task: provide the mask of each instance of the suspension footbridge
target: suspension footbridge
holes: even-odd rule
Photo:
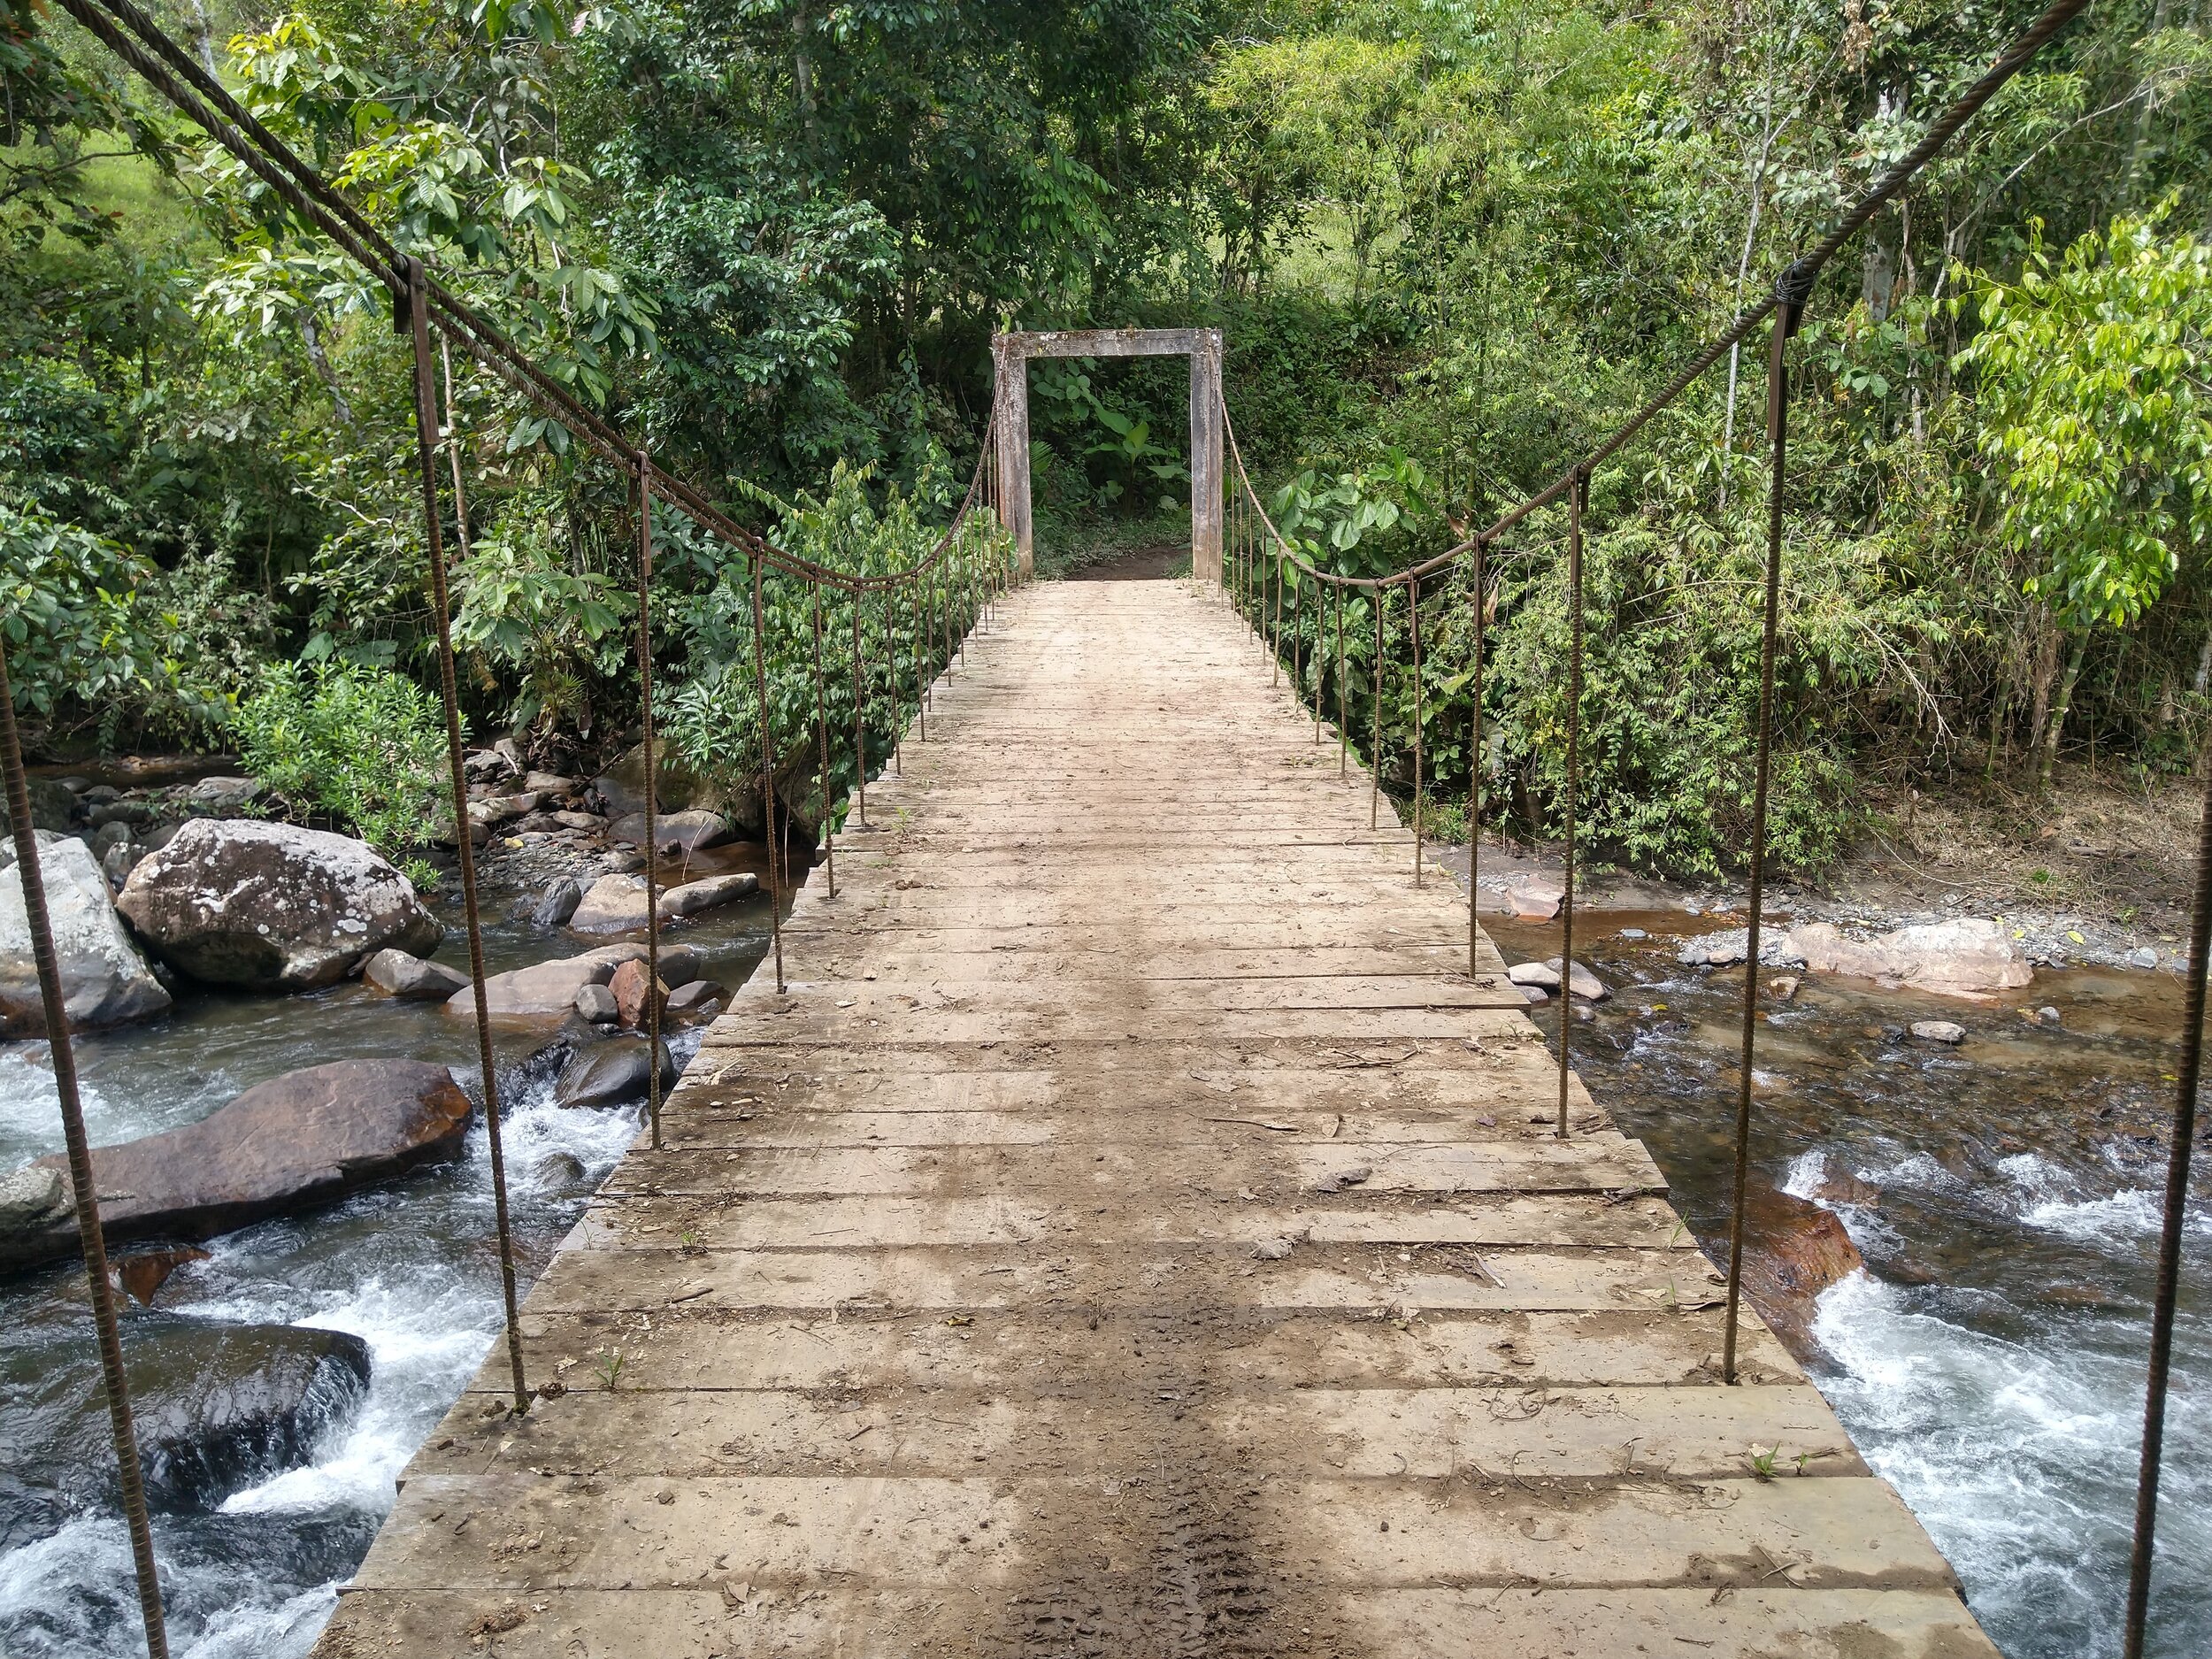
[[[1210,329],[1003,334],[972,484],[934,547],[902,569],[801,557],[748,528],[722,493],[674,477],[307,164],[129,0],[60,0],[66,11],[262,183],[298,224],[387,288],[412,356],[423,525],[456,824],[466,804],[445,540],[467,557],[451,401],[439,407],[439,345],[494,376],[634,492],[649,965],[658,958],[650,584],[657,512],[684,517],[750,580],[754,773],[776,856],[780,777],[810,763],[833,838],[762,964],[626,1157],[525,1300],[511,1243],[472,843],[457,837],[506,1317],[503,1342],[410,1465],[395,1507],[315,1652],[533,1655],[1776,1655],[1808,1659],[1969,1659],[1991,1653],[1936,1548],[1740,1296],[1761,976],[1744,983],[1731,1247],[1716,1264],[1686,1235],[1655,1167],[1575,1079],[1569,1017],[1552,1053],[1459,893],[1422,871],[1424,601],[1472,597],[1472,700],[1479,709],[1485,557],[1540,521],[1566,557],[1563,960],[1573,959],[1584,518],[1591,475],[1701,376],[1765,331],[1770,483],[1747,953],[1757,961],[1793,335],[1823,269],[2085,3],[2056,0],[1812,248],[1627,422],[1459,547],[1389,576],[1348,577],[1278,533],[1248,474],[1223,389],[1225,342]],[[1025,361],[1162,350],[1191,357],[1192,580],[1033,585]],[[22,755],[0,660],[0,742],[149,1655],[166,1655],[162,1596]],[[2153,1324],[2123,1654],[2142,1654],[2212,929],[2212,803],[2207,806]],[[1410,677],[1410,830],[1358,760],[1363,690],[1377,754],[1385,674]],[[772,695],[765,618],[811,608],[807,718]],[[856,790],[832,803],[832,687],[842,685]],[[1373,634],[1358,674],[1346,626]]]
[[[664,1148],[629,1155],[520,1310],[528,1372],[557,1387],[516,1419],[502,1353],[429,1439],[319,1652],[450,1653],[488,1636],[499,1654],[1987,1654],[1936,1549],[1779,1345],[1747,1317],[1734,1387],[1722,1381],[1723,1297],[1647,1154],[1574,1084],[1560,1140],[1555,1063],[1486,940],[1469,976],[1464,901],[1448,879],[1415,886],[1409,835],[1369,826],[1369,779],[1270,677],[1270,660],[1211,586],[1158,581],[1036,586],[1010,597],[932,692],[930,726],[838,844],[836,895],[810,881],[784,929],[785,990],[764,962],[662,1109]]]

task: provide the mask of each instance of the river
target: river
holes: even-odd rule
[[[2139,1425],[2144,1341],[2180,995],[2169,975],[2045,970],[2029,990],[1985,1007],[1813,979],[1763,1027],[1757,1073],[1757,1178],[1835,1209],[1870,1265],[1820,1299],[1814,1371],[1869,1462],[1897,1486],[1959,1571],[1972,1606],[2008,1659],[2070,1659],[2115,1652]],[[480,1363],[500,1329],[486,1153],[480,1125],[462,1159],[311,1216],[268,1223],[222,1239],[161,1288],[159,1307],[184,1317],[334,1327],[366,1340],[374,1366],[367,1393],[296,1468],[266,1470],[200,1509],[161,1514],[155,1528],[180,1659],[291,1659],[307,1651],[393,1499],[395,1477]],[[1594,1093],[1654,1151],[1687,1222],[1711,1249],[1724,1241],[1739,977],[1674,966],[1680,914],[1586,916],[1582,955],[1617,991],[1575,1025],[1577,1062]],[[424,1057],[469,1066],[467,1032],[431,1008],[378,999],[355,985],[296,999],[188,995],[164,1023],[80,1041],[89,1131],[99,1144],[193,1121],[252,1084],[301,1065],[353,1056]],[[136,1616],[124,1532],[110,1504],[46,1505],[0,1490],[0,1650],[14,1659],[106,1659],[131,1648]],[[2211,1178],[2193,1199],[2168,1457],[2152,1652],[2170,1659],[2212,1650],[2212,1324],[2205,1311],[2212,1252]],[[561,1111],[519,1041],[505,1045],[508,1156],[526,1279],[543,1263],[638,1129],[637,1111]],[[58,1270],[0,1286],[0,1420],[31,1409],[9,1380],[55,1365],[96,1386],[81,1293]],[[60,1144],[43,1044],[0,1045],[0,1169]],[[715,979],[739,983],[766,944],[763,899],[687,931]],[[572,948],[512,919],[495,920],[486,941],[495,972]],[[1556,953],[1556,929],[1489,920],[1509,960]],[[1927,1017],[1959,1019],[1970,1035],[1955,1050],[1902,1038],[1900,1026]],[[2048,1006],[2059,1019],[2032,1024],[2019,1013]]]
[[[394,1499],[396,1476],[475,1371],[502,1328],[486,1138],[480,1116],[462,1157],[311,1215],[272,1221],[214,1240],[209,1260],[183,1266],[158,1291],[157,1308],[186,1317],[312,1325],[352,1333],[369,1343],[373,1369],[367,1393],[297,1468],[264,1470],[206,1507],[156,1515],[155,1532],[173,1652],[180,1659],[292,1659],[310,1648]],[[445,1061],[474,1093],[472,1029],[432,1004],[394,1002],[353,984],[289,999],[188,993],[161,1023],[78,1040],[88,1128],[97,1146],[195,1121],[252,1085],[298,1067],[346,1058],[385,1056]],[[68,1503],[0,1484],[0,1652],[12,1659],[115,1659],[136,1647],[138,1618],[127,1540],[112,1501]],[[517,1243],[526,1285],[581,1213],[589,1194],[638,1133],[642,1110],[562,1110],[551,1104],[552,1072],[525,1064],[543,1037],[501,1041],[506,1157]],[[24,1434],[31,1414],[56,1398],[55,1367],[84,1395],[99,1386],[81,1268],[0,1281],[0,1422]],[[0,1044],[0,1170],[59,1148],[61,1140],[45,1044]],[[709,978],[740,985],[767,945],[768,900],[758,897],[680,929]],[[487,965],[495,972],[583,948],[512,918],[518,895],[493,886],[488,893]],[[449,928],[442,958],[465,959],[459,913],[449,900],[438,906]],[[697,1048],[695,1031],[671,1041],[680,1061]],[[112,1462],[104,1434],[87,1458]]]
[[[2117,1653],[2140,1432],[2147,1330],[2181,1018],[2180,980],[2167,973],[2040,969],[2032,986],[1982,1007],[1923,993],[1814,978],[1762,1025],[1755,1068],[1754,1179],[1833,1209],[1869,1265],[1819,1298],[1813,1373],[1870,1464],[1895,1485],[1960,1575],[1970,1605],[2008,1659],[2081,1659]],[[1591,1092],[1654,1153],[1686,1220],[1717,1260],[1726,1251],[1742,975],[1677,967],[1678,934],[1701,926],[1677,911],[1580,918],[1578,954],[1615,990],[1575,1025],[1574,1060]],[[2200,1145],[2185,1236],[2185,1286],[2169,1421],[2150,1651],[2167,1659],[2201,1659],[2212,1645],[2212,1148]],[[1558,954],[1558,929],[1485,918],[1509,962]],[[1901,1028],[1926,1018],[1959,1022],[1969,1034],[1956,1048],[1911,1039]],[[1557,1005],[1534,1011],[1555,1043]]]

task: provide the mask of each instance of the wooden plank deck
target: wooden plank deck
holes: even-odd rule
[[[1552,1063],[1486,941],[1484,979],[1464,976],[1464,900],[1440,877],[1416,890],[1405,833],[1369,828],[1365,774],[1347,780],[1219,600],[1181,582],[1042,585],[1014,596],[935,695],[928,738],[868,795],[873,826],[842,841],[836,899],[810,884],[787,929],[787,996],[761,971],[721,1018],[667,1108],[667,1150],[633,1149],[528,1297],[523,1319],[532,1378],[566,1385],[520,1423],[505,1417],[500,1352],[411,1464],[399,1501],[316,1652],[657,1659],[713,1655],[1790,1655],[1792,1659],[1963,1659],[1993,1655],[1929,1540],[1770,1335],[1746,1331],[1744,1386],[1720,1386],[1718,1289],[1645,1152],[1575,1087],[1571,1141],[1551,1138]],[[1778,1447],[1779,1479],[1755,1479],[1753,1447]]]

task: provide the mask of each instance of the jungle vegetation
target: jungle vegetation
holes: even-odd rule
[[[2033,0],[156,0],[156,15],[402,244],[434,260],[581,396],[649,438],[657,458],[754,525],[856,568],[892,567],[933,541],[963,488],[990,398],[989,336],[1001,326],[1219,324],[1245,452],[1285,528],[1344,571],[1380,572],[1437,550],[1555,475],[1757,294],[2039,10]],[[2187,772],[2212,709],[2206,330],[2212,320],[2212,49],[2204,0],[2111,0],[2078,21],[1823,279],[1799,342],[1781,676],[1778,850],[1804,869],[1835,858],[1878,787],[2042,788],[2062,765]],[[231,746],[327,681],[378,705],[373,675],[433,686],[408,363],[382,295],[62,15],[19,0],[0,19],[0,603],[19,706],[50,753],[146,742]],[[1582,824],[1618,859],[1676,872],[1718,872],[1740,856],[1747,803],[1765,485],[1763,352],[1756,339],[1592,480]],[[472,723],[559,765],[609,755],[636,723],[632,506],[623,484],[494,380],[458,359],[441,369],[468,487],[457,624]],[[1494,559],[1489,593],[1440,583],[1424,602],[1425,674],[1386,669],[1385,772],[1403,785],[1417,697],[1440,800],[1484,773],[1488,817],[1532,835],[1557,818],[1564,715],[1563,523],[1542,514]],[[1179,363],[1038,365],[1031,386],[1042,539],[1062,549],[1175,516],[1186,488]],[[672,518],[652,603],[659,691],[672,743],[700,764],[738,766],[751,709],[749,572]],[[797,675],[807,595],[771,584],[771,635]],[[1468,653],[1476,615],[1490,618],[1485,708],[1471,706]],[[1364,612],[1346,690],[1371,694]]]

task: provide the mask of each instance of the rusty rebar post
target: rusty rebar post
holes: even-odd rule
[[[1314,595],[1316,604],[1315,639],[1312,650],[1308,654],[1309,671],[1313,681],[1314,745],[1319,746],[1322,736],[1325,683],[1322,662],[1325,634],[1325,587],[1317,580]]]
[[[2183,1031],[2154,1302],[2123,1647],[2124,1659],[2142,1659],[2147,1632],[2164,1434],[2192,1154],[2202,1068],[2208,957],[2212,957],[2212,767],[2207,767],[2207,794],[2200,818]]]
[[[1735,1385],[1751,1129],[1755,1033],[1759,1010],[1761,935],[1778,616],[1787,441],[1788,342],[1796,330],[1810,292],[1813,273],[1801,264],[1787,267],[1778,280],[1768,375],[1768,420],[1770,457],[1770,501],[1763,595],[1754,798],[1748,867],[1746,972],[1742,1012],[1723,1355],[1724,1383]]]
[[[647,968],[648,1104],[653,1148],[664,1147],[661,1117],[662,1094],[659,1063],[661,1036],[659,880],[657,818],[657,764],[651,666],[650,600],[653,549],[651,528],[651,465],[649,453],[641,445],[636,477],[638,519],[638,653],[641,680],[641,734],[646,828],[645,869],[648,948]]]
[[[1472,573],[1475,612],[1472,636],[1471,686],[1472,727],[1470,743],[1471,766],[1468,815],[1469,843],[1468,970],[1471,979],[1478,973],[1480,814],[1482,774],[1484,760],[1483,721],[1483,651],[1486,617],[1486,595],[1485,572],[1486,540],[1478,537],[1472,548]]]
[[[1587,477],[1578,472],[1569,492],[1569,672],[1568,675],[1565,810],[1562,910],[1563,938],[1558,987],[1559,1043],[1555,1138],[1568,1139],[1572,1007],[1573,941],[1578,845],[1578,822],[1584,627],[1584,549],[1583,519],[1587,496]]]
[[[764,832],[769,846],[771,917],[777,994],[782,995],[787,991],[780,931],[780,895],[775,885],[777,833],[774,788],[774,754],[764,649],[764,561],[756,557],[752,562],[753,646],[761,739],[762,793],[764,813]]]
[[[488,1016],[476,867],[470,819],[456,666],[452,648],[436,457],[439,428],[423,270],[419,260],[408,260],[405,311],[413,348],[418,457],[457,842],[462,887],[503,1293],[514,1413],[526,1415],[530,1404],[519,1330],[516,1271],[505,1171],[499,1094]]]
[[[829,793],[829,763],[821,583],[811,583],[813,650],[818,748],[818,764],[819,823],[822,832],[828,898],[836,897],[833,811]]]
[[[1371,677],[1372,694],[1373,718],[1370,760],[1371,778],[1371,832],[1379,828],[1379,778],[1382,757],[1380,747],[1384,640],[1383,603],[1386,589],[1379,585],[1370,591],[1375,613],[1375,649]]]
[[[927,741],[927,720],[929,677],[923,629],[919,578],[910,576],[905,582],[910,595],[910,615],[915,632],[915,651],[918,729],[918,741]],[[887,611],[890,608],[887,592]]]
[[[0,636],[0,757],[27,925],[40,991],[64,1134],[73,1205],[93,1309],[96,1339],[149,1659],[168,1659],[165,1622],[111,1277],[69,1023],[51,927],[4,649],[4,636]]]
[[[1413,803],[1414,878],[1417,887],[1422,885],[1424,843],[1424,706],[1419,602],[1419,580],[1417,576],[1409,585],[1410,653],[1414,715],[1413,735],[1414,787]]]
[[[1335,647],[1333,669],[1337,695],[1337,726],[1340,740],[1340,781],[1348,780],[1348,733],[1347,729],[1345,657],[1343,629],[1344,588],[1339,584],[1333,589]]]
[[[864,593],[857,589],[852,593],[853,611],[851,635],[856,777],[857,819],[863,829],[870,828],[866,810],[865,786],[868,762],[865,718],[868,687],[862,641]],[[892,657],[893,680],[893,701],[896,703],[896,653]],[[894,770],[898,763],[897,738],[895,733]]]
[[[1273,582],[1273,600],[1272,624],[1270,637],[1270,654],[1272,661],[1271,687],[1280,687],[1283,622],[1283,597],[1286,582],[1285,563],[1279,548],[1269,548],[1268,561]]]

